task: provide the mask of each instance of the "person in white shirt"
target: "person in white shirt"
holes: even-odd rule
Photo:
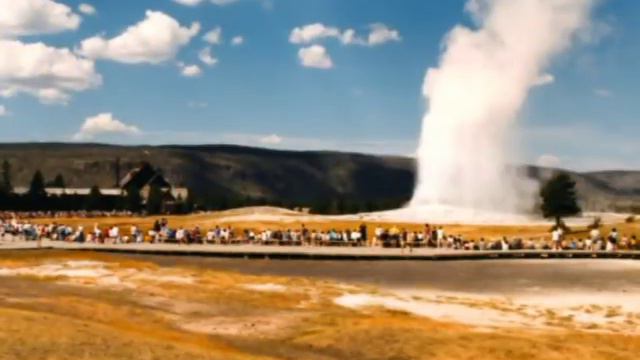
[[[359,231],[357,230],[351,232],[351,241],[356,244],[358,244],[360,240],[361,235]]]
[[[440,248],[445,237],[445,233],[443,228],[441,227],[439,227],[436,231],[437,248]]]
[[[593,246],[594,242],[591,236],[587,238],[586,239],[584,242],[584,250],[591,251],[593,250]]]
[[[509,244],[506,238],[504,236],[501,241],[501,250],[504,251],[508,251],[509,249]]]
[[[206,237],[206,241],[207,243],[212,242],[210,243],[215,243],[215,231],[212,229],[211,229],[207,232]]]
[[[115,243],[120,243],[120,237],[119,228],[116,226],[115,225],[112,229],[111,235],[110,236],[114,242]]]
[[[382,242],[382,236],[384,232],[384,231],[381,227],[377,227],[375,230],[375,236],[371,245],[372,246],[376,246]]]
[[[561,237],[562,233],[560,229],[558,228],[554,228],[553,232],[552,230],[551,236],[553,244],[553,249],[556,250],[560,250],[561,248]]]
[[[184,229],[180,227],[176,232],[176,239],[179,244],[182,244],[184,241],[185,237],[185,233]]]
[[[609,235],[608,240],[607,246],[609,247],[610,244],[611,250],[612,251],[616,251],[618,247],[619,237],[619,235],[616,228],[613,228]]]

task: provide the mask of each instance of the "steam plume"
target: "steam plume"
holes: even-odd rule
[[[463,26],[455,26],[445,39],[439,67],[428,69],[422,91],[427,101],[428,111],[424,118],[420,145],[418,151],[418,180],[411,207],[445,206],[512,213],[518,213],[529,207],[533,198],[531,190],[515,172],[507,169],[513,152],[509,143],[518,113],[525,101],[529,90],[536,85],[552,58],[568,48],[578,31],[588,26],[593,0],[471,0],[465,5],[478,27],[474,30]]]

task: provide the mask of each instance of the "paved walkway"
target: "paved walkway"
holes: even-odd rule
[[[640,259],[640,251],[602,252],[574,251],[549,251],[527,250],[493,251],[477,251],[443,250],[428,248],[420,248],[413,251],[398,249],[359,247],[329,247],[287,246],[235,245],[188,245],[166,244],[85,244],[58,242],[44,240],[39,248],[37,242],[13,241],[6,241],[0,242],[0,250],[22,250],[55,249],[75,251],[88,251],[158,255],[199,256],[248,258],[291,259],[346,260],[476,260],[487,259],[540,258],[601,258]]]

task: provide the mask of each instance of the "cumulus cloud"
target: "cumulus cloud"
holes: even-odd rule
[[[608,89],[602,88],[596,88],[598,89],[594,89],[594,94],[599,97],[605,98],[609,98],[613,96],[613,92]]]
[[[188,107],[194,109],[202,109],[208,107],[208,103],[201,101],[189,101],[187,104]]]
[[[101,36],[96,36],[86,39],[82,42],[78,51],[82,55],[92,59],[106,59],[129,64],[144,63],[157,64],[174,58],[178,51],[189,42],[200,30],[200,23],[193,22],[189,28],[183,27],[173,17],[158,11],[147,11],[145,19],[127,29],[121,34],[111,39],[106,39]]]
[[[8,115],[8,111],[4,105],[0,105],[0,117],[3,117]]]
[[[238,2],[240,0],[210,0],[210,2],[216,5],[221,6],[227,5]]]
[[[189,6],[195,6],[199,5],[202,1],[203,0],[172,0],[175,2],[182,5]]]
[[[211,52],[211,47],[204,47],[198,54],[198,56],[199,60],[208,66],[212,66],[218,63],[218,59],[213,56]]]
[[[94,139],[97,136],[105,134],[111,134],[134,135],[139,134],[140,132],[139,128],[133,125],[129,125],[113,117],[113,113],[99,113],[101,114],[86,118],[80,129],[73,137],[74,140],[82,141]]]
[[[210,44],[215,45],[219,45],[222,41],[222,30],[219,26],[209,31],[203,36],[203,40]]]
[[[367,39],[367,45],[371,46],[375,46],[384,44],[390,42],[396,42],[401,41],[401,39],[399,31],[390,28],[384,24],[380,23],[375,23],[370,26],[370,32]]]
[[[555,77],[551,74],[547,73],[545,73],[537,77],[534,81],[534,86],[543,86],[551,84],[555,81]]]
[[[54,48],[41,43],[26,44],[15,40],[0,40],[0,54],[11,54],[11,56],[4,56],[0,64],[0,97],[11,97],[21,93],[31,94],[44,103],[67,103],[71,93],[82,91],[100,86],[102,82],[102,78],[95,70],[94,62],[80,57],[65,48]]]
[[[293,29],[289,37],[289,41],[294,44],[307,44],[326,38],[341,38],[341,33],[340,29],[333,27],[328,27],[321,23],[315,23],[301,27],[297,27]]]
[[[555,155],[549,154],[543,154],[537,158],[536,163],[537,166],[549,168],[558,168],[561,166],[561,162],[560,158]]]
[[[298,55],[300,62],[302,66],[307,67],[321,69],[329,69],[333,67],[333,62],[329,54],[327,53],[326,48],[320,45],[313,45],[308,47],[302,48],[299,50]]]
[[[79,27],[81,20],[80,16],[72,11],[69,6],[50,0],[0,0],[0,36],[7,37],[12,37],[56,33],[69,30],[74,30]]]
[[[175,2],[179,4],[187,6],[194,7],[206,1],[204,0],[172,0]],[[236,2],[240,0],[209,0],[209,2],[215,5],[222,6],[231,4]]]
[[[415,139],[374,139],[332,136],[326,138],[318,137],[283,136],[276,133],[217,133],[195,132],[171,132],[158,134],[157,139],[158,143],[165,143],[169,141],[173,141],[177,138],[186,143],[199,144],[211,141],[249,146],[261,146],[292,149],[305,151],[310,150],[318,151],[335,150],[372,154],[395,155],[408,155],[415,149]]]
[[[285,138],[275,133],[233,133],[211,134],[182,133],[181,135],[185,138],[187,142],[202,142],[202,139],[207,139],[216,138],[219,142],[237,144],[247,146],[258,146],[277,147],[282,145],[286,142],[288,144],[290,140],[295,140],[293,139]]]
[[[575,170],[586,171],[612,169],[640,169],[640,144],[634,135],[640,133],[640,125],[632,124],[622,127],[609,126],[605,128],[585,121],[577,122],[572,122],[561,119],[547,124],[531,124],[522,129],[521,138],[530,159],[535,162],[539,154],[553,154],[561,159],[562,167]]]
[[[322,40],[331,38],[336,39],[344,45],[376,46],[395,41],[401,41],[401,37],[399,31],[388,27],[387,25],[380,23],[371,24],[369,27],[370,31],[366,38],[358,36],[355,30],[350,28],[344,30],[331,26],[327,26],[321,23],[314,23],[308,25],[294,28],[291,32],[289,38],[290,43],[297,44],[309,44],[318,42]]]
[[[284,139],[276,134],[270,134],[259,139],[260,143],[267,145],[277,145],[282,143]]]
[[[179,63],[178,66],[179,67],[181,71],[181,75],[185,77],[196,77],[201,76],[202,72],[201,68],[197,65],[193,64],[194,65],[189,65],[181,63]]]
[[[243,44],[244,42],[244,37],[242,36],[236,36],[232,38],[231,43],[234,46],[239,46]]]
[[[91,5],[87,3],[81,3],[78,7],[78,11],[86,15],[95,15],[97,12],[95,8]]]

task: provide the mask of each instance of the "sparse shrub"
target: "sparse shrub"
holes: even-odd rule
[[[628,223],[633,223],[637,220],[636,219],[635,215],[631,215],[625,219],[625,222]]]

